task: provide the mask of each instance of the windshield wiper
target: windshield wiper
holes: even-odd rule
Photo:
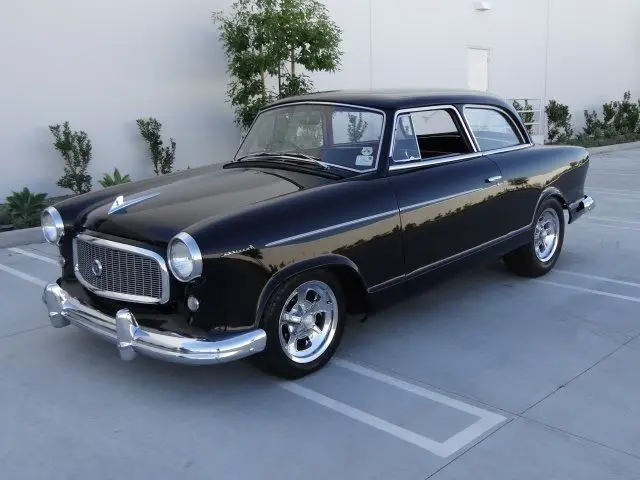
[[[311,164],[326,169],[330,169],[330,165],[323,162],[317,157],[299,152],[260,152],[262,153],[249,154],[238,158],[237,161],[242,161],[247,159],[256,158],[275,157],[281,162],[286,163],[288,162],[308,165]]]

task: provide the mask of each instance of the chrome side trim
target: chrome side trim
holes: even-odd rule
[[[463,106],[463,112],[465,121],[471,133],[474,142],[477,147],[477,151],[481,151],[481,150],[476,137],[468,121],[466,114],[466,109],[487,109],[495,111],[502,114],[506,118],[508,122],[515,131],[521,145],[532,145],[529,138],[524,138],[523,134],[518,127],[509,113],[502,108],[490,105],[480,104],[467,104]],[[491,152],[497,153],[496,152],[503,149],[495,149],[493,150],[485,150],[484,153]],[[508,149],[513,147],[504,147]]]
[[[163,257],[152,251],[138,247],[95,237],[85,234],[79,234],[73,240],[73,267],[75,276],[84,287],[96,295],[106,298],[130,302],[145,304],[162,304],[167,303],[170,297],[170,281],[169,274],[166,263]],[[162,286],[162,296],[160,299],[144,296],[134,295],[105,291],[96,288],[84,279],[79,271],[77,248],[77,241],[78,239],[101,246],[107,247],[113,249],[132,253],[147,257],[158,263],[161,272]]]
[[[124,210],[129,207],[137,204],[160,195],[160,192],[153,193],[134,198],[130,200],[124,200],[124,196],[120,195],[116,199],[110,208],[108,212],[109,215],[120,211]]]
[[[370,293],[373,293],[387,286],[388,286],[405,281],[439,267],[457,260],[465,256],[500,243],[507,240],[512,237],[525,232],[531,228],[531,225],[518,229],[499,237],[456,254],[418,268],[402,276],[395,277],[370,287],[366,290]]]
[[[275,246],[308,237],[334,230],[340,229],[345,227],[359,224],[385,217],[399,214],[399,210],[392,210],[369,216],[329,226],[311,231],[288,237],[270,242],[265,245],[267,247]]]
[[[119,310],[114,318],[88,306],[72,296],[55,283],[49,283],[45,288],[42,297],[48,311],[48,315],[52,326],[59,328],[72,324],[84,329],[103,339],[116,344],[122,360],[130,361],[134,359],[138,353],[161,360],[188,365],[204,365],[224,363],[244,358],[264,350],[266,343],[266,332],[260,329],[205,338],[187,337],[173,333],[145,329],[138,324],[132,312],[126,309]]]
[[[406,206],[402,207],[399,211],[403,212],[430,205],[435,204],[458,197],[474,193],[480,191],[485,190],[485,188],[476,188],[446,196]]]
[[[381,109],[353,104],[323,101],[295,101],[266,107],[259,111],[247,131],[233,157],[234,162],[247,137],[260,115],[266,112],[280,108],[284,108],[289,106],[302,105],[322,105],[344,107],[375,112],[381,114],[383,118],[380,137],[378,144],[378,150],[374,166],[366,170],[354,169],[353,170],[360,173],[365,173],[375,171],[378,169],[382,146],[385,136],[385,132],[387,117],[386,112]],[[351,168],[325,162],[328,165],[334,166],[340,168],[351,170]]]

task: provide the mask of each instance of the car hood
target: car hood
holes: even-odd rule
[[[157,179],[151,188],[141,190],[132,183],[132,189],[118,195],[123,195],[125,203],[139,199],[139,203],[134,203],[119,211],[108,213],[117,195],[92,207],[86,214],[83,224],[84,229],[105,234],[153,244],[165,245],[174,235],[196,223],[235,214],[261,202],[287,195],[331,181],[318,176],[278,170],[249,168],[226,168],[216,165],[181,175],[168,175],[165,183]]]

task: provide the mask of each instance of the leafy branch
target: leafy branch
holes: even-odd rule
[[[137,123],[141,135],[147,143],[154,169],[156,175],[171,173],[175,159],[176,143],[173,138],[169,138],[170,146],[164,146],[160,133],[162,125],[157,119],[150,117],[146,119],[138,119]]]

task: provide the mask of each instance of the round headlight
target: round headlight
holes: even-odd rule
[[[64,232],[64,224],[58,211],[53,207],[49,207],[44,210],[41,216],[41,223],[43,235],[45,239],[48,243],[57,244],[60,242]]]
[[[182,232],[174,237],[169,243],[168,252],[168,259],[169,267],[174,276],[180,281],[185,282],[189,281],[200,276],[202,272],[202,258],[200,250],[196,242],[189,234]]]

